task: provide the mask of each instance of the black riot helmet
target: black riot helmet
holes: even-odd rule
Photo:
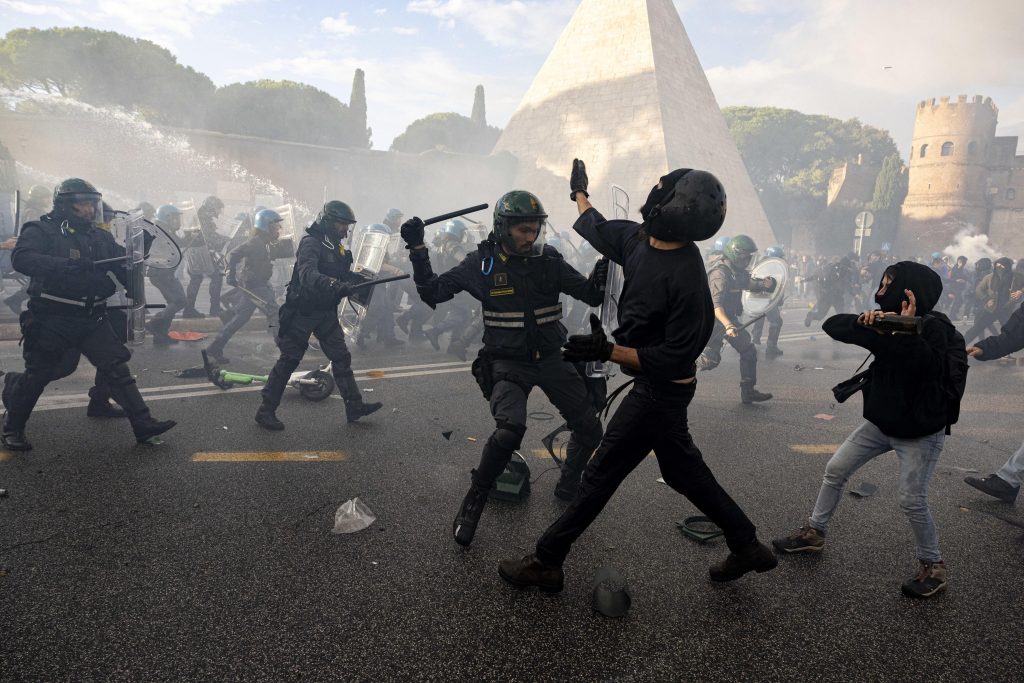
[[[495,204],[493,215],[493,234],[508,254],[522,256],[538,256],[542,254],[544,241],[544,232],[547,215],[538,197],[530,192],[519,190],[513,190],[502,195]],[[516,224],[538,222],[539,229],[536,239],[530,246],[529,253],[518,253],[511,230]]]
[[[197,213],[204,214],[209,214],[216,218],[220,213],[224,208],[224,202],[217,197],[212,195],[207,197],[197,209]]]
[[[347,203],[337,200],[332,200],[325,203],[316,218],[316,223],[329,234],[336,235],[343,240],[348,234],[349,227],[356,223],[356,218],[351,208]]]
[[[55,218],[74,227],[97,226],[103,219],[103,208],[102,195],[91,183],[79,178],[70,178],[63,181],[54,189],[53,200],[53,213]]]
[[[727,208],[726,193],[723,186],[713,174],[705,171],[686,169],[677,169],[661,178],[659,184],[652,189],[645,203],[641,208],[645,232],[653,237],[668,241],[702,241],[714,236],[724,223]]]

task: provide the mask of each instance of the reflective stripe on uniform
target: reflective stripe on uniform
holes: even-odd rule
[[[494,318],[525,318],[525,312],[500,312],[484,310],[483,315],[486,319],[487,317]]]
[[[542,316],[546,314],[558,312],[561,315],[563,307],[561,301],[555,305],[537,309],[535,309],[534,314],[537,316]]]
[[[85,301],[65,298],[59,297],[45,293],[41,293],[39,296],[41,298],[65,304],[73,305],[81,307],[87,307],[88,305]]]
[[[513,328],[524,328],[526,323],[522,321],[516,322],[503,322],[484,319],[484,325],[488,327]]]
[[[558,314],[541,318],[536,318],[536,324],[540,325],[553,322],[556,322],[562,319],[562,314],[559,312]]]

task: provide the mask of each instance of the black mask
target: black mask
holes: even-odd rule
[[[891,266],[883,272],[883,281],[887,275],[893,279],[886,289],[885,293],[881,295],[877,292],[881,289],[881,281],[874,298],[880,310],[898,314],[902,312],[902,302],[906,300],[904,292],[905,287],[901,285],[898,268]]]

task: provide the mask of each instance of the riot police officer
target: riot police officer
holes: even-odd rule
[[[603,300],[599,282],[585,278],[554,251],[540,245],[547,216],[538,198],[527,191],[506,192],[494,206],[492,234],[459,264],[439,275],[433,271],[424,238],[424,223],[416,217],[404,223],[401,232],[409,251],[419,295],[432,308],[464,291],[481,302],[484,327],[483,348],[474,364],[474,374],[495,419],[496,427],[484,447],[479,466],[473,471],[471,485],[452,525],[455,541],[464,546],[471,543],[489,492],[525,435],[528,394],[538,386],[561,413],[571,429],[565,466],[556,488],[556,497],[571,501],[577,490],[582,471],[601,438],[602,428],[587,399],[586,387],[572,365],[560,359],[560,346],[566,339],[560,294],[564,292],[596,306]]]
[[[221,311],[220,298],[224,278],[219,251],[227,244],[227,239],[218,233],[216,220],[224,208],[223,202],[217,196],[208,196],[197,210],[199,229],[187,246],[190,251],[187,262],[189,279],[186,291],[187,301],[184,318],[202,318],[207,317],[194,308],[204,277],[209,277],[210,316],[219,316]]]
[[[168,336],[174,317],[186,307],[186,295],[175,269],[163,268],[165,269],[149,268],[147,274],[150,281],[158,290],[165,299],[165,308],[161,310],[147,322],[146,327],[155,346],[164,346],[177,343],[177,341]],[[170,204],[165,204],[156,209],[155,218],[156,223],[172,239],[179,238],[179,231],[181,227],[181,210]]]
[[[761,318],[752,325],[751,336],[753,345],[759,345],[766,321],[768,326],[767,344],[765,350],[765,358],[770,360],[783,356],[783,351],[777,346],[783,323],[783,319],[781,311],[784,300],[780,300],[777,306],[772,308]],[[780,245],[775,245],[765,249],[764,258],[776,258],[785,259],[785,249]]]
[[[226,344],[250,319],[257,308],[263,311],[276,341],[279,308],[274,290],[270,282],[273,275],[273,258],[272,247],[277,243],[283,221],[282,216],[272,209],[264,209],[256,214],[251,238],[231,251],[228,256],[226,283],[240,290],[239,303],[232,310],[231,316],[206,351],[221,364],[229,362],[223,355]]]
[[[268,430],[283,430],[284,426],[275,413],[291,375],[298,366],[309,346],[309,335],[315,335],[322,350],[331,362],[332,373],[344,400],[347,420],[353,422],[380,409],[383,405],[379,402],[365,403],[356,384],[351,367],[351,357],[338,318],[338,304],[350,294],[352,285],[364,281],[362,277],[352,271],[353,257],[342,243],[356,219],[350,207],[344,202],[333,200],[325,204],[300,241],[284,305],[280,308],[277,344],[281,354],[261,392],[262,402],[255,416],[256,423]]]
[[[372,334],[376,334],[376,342],[392,348],[404,345],[405,341],[397,339],[395,332],[395,317],[394,312],[395,304],[391,298],[387,285],[380,285],[373,293],[359,326],[356,343],[360,349],[366,349],[366,339]],[[382,222],[368,225],[361,235],[375,234],[385,236],[385,245],[390,245],[392,228]],[[387,246],[377,275],[401,275],[402,271],[389,263],[390,259]]]
[[[424,331],[427,338],[435,350],[440,350],[439,338],[446,333],[450,334],[447,352],[465,361],[467,348],[464,336],[473,319],[473,307],[466,296],[456,296],[446,308],[446,312],[436,324]],[[441,233],[441,241],[438,249],[439,253],[438,266],[442,272],[454,268],[466,258],[468,251],[465,241],[467,230],[464,221],[455,219],[447,222]]]
[[[716,322],[707,346],[698,360],[698,367],[702,370],[712,370],[721,363],[721,349],[723,341],[727,341],[740,355],[741,399],[744,404],[766,401],[772,398],[771,393],[764,393],[755,389],[757,353],[746,330],[739,329],[738,319],[742,312],[742,291],[771,292],[777,284],[773,278],[753,279],[747,269],[757,249],[756,244],[748,235],[736,235],[725,245],[722,255],[712,259],[708,273],[708,281],[711,292]]]
[[[124,256],[124,249],[118,245],[110,233],[97,227],[102,215],[101,195],[89,182],[72,177],[55,188],[52,211],[36,221],[25,224],[13,255],[13,263],[16,270],[30,277],[28,310],[21,315],[25,371],[13,378],[6,377],[2,397],[6,412],[2,435],[3,446],[12,450],[31,450],[31,445],[25,435],[25,426],[35,405],[48,383],[69,374],[76,366],[63,361],[69,353],[82,353],[103,374],[115,399],[127,413],[137,441],[143,443],[175,426],[175,421],[157,421],[150,414],[127,364],[131,354],[115,333],[107,316],[106,301],[117,290],[108,273],[113,274],[125,287],[131,288],[123,261],[98,265],[94,262]]]

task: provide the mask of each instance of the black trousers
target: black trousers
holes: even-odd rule
[[[3,399],[7,412],[5,430],[12,431],[23,430],[33,409],[48,384],[74,372],[80,356],[84,355],[96,368],[111,395],[126,411],[133,427],[138,427],[151,417],[127,365],[131,353],[114,331],[106,314],[91,316],[74,316],[56,315],[33,310],[30,303],[30,309],[22,317],[24,372],[6,384]]]
[[[150,271],[149,281],[161,292],[167,306],[151,318],[151,328],[165,335],[170,329],[174,317],[186,307],[186,294],[174,270]]]
[[[537,543],[536,555],[545,564],[561,566],[575,541],[598,516],[622,482],[653,449],[666,483],[686,498],[723,530],[729,548],[735,551],[756,541],[756,528],[738,505],[719,484],[705,462],[688,429],[687,408],[694,395],[696,383],[654,388],[645,380],[638,380],[609,422],[600,446],[584,471],[579,493],[558,520],[550,526]]]
[[[219,311],[221,307],[220,300],[224,279],[222,274],[207,276],[202,273],[190,273],[186,292],[187,306],[190,310],[195,308],[196,302],[204,277],[209,277],[210,311],[211,315],[216,315]]]
[[[1003,324],[1008,316],[1001,316],[996,313],[990,312],[982,305],[977,307],[973,326],[964,334],[965,342],[969,345],[974,341],[985,336],[986,330],[992,335],[997,334],[996,323]]]
[[[842,291],[823,290],[816,301],[813,309],[807,314],[806,319],[807,323],[823,320],[827,317],[830,309],[834,309],[835,313],[838,314],[845,312],[845,303]]]
[[[346,344],[344,334],[338,321],[336,308],[304,314],[287,305],[281,307],[279,315],[280,323],[277,342],[281,354],[261,392],[264,404],[276,410],[289,380],[307,351],[311,334],[316,337],[323,352],[331,362],[332,373],[342,397],[348,402],[362,401],[351,367],[351,355]]]

